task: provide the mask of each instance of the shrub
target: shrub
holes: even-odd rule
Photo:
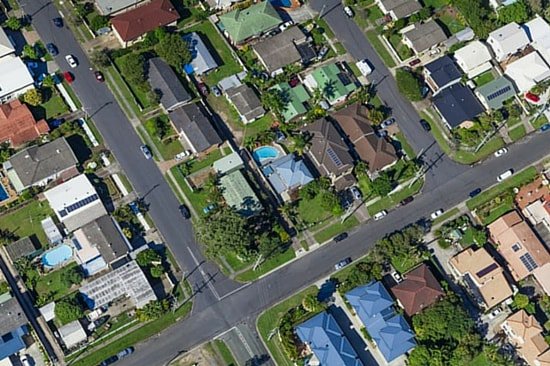
[[[403,68],[401,68],[396,70],[396,80],[399,91],[407,98],[412,101],[418,101],[422,100],[422,96],[421,89],[422,87],[417,75]]]

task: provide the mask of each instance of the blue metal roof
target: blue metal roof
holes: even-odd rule
[[[388,292],[384,287],[381,282],[376,281],[363,286],[358,287],[345,294],[346,298],[352,306],[361,320],[370,335],[376,343],[379,349],[387,361],[390,362],[415,347],[416,343],[414,339],[414,334],[404,318],[396,313],[393,306],[394,302]]]
[[[194,71],[197,75],[201,75],[219,66],[218,65],[205,44],[198,33],[194,32],[183,36],[183,39],[188,42],[189,50],[191,54],[192,58],[191,63],[190,61],[191,71],[186,65],[184,69],[186,73],[190,74]]]
[[[314,178],[312,174],[305,164],[303,160],[297,160],[293,154],[289,154],[273,161],[261,169],[275,190],[280,194],[284,191],[302,186],[314,180]]]
[[[359,359],[357,354],[344,334],[332,315],[326,312],[317,315],[296,327],[296,332],[301,341],[308,345],[319,361],[321,366],[362,366],[363,364]]]

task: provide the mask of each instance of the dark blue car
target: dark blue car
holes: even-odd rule
[[[550,129],[550,123],[547,123],[545,124],[540,127],[540,131],[543,132],[544,132]]]
[[[478,188],[474,190],[469,193],[470,198],[472,198],[480,194],[482,190],[480,189],[482,188]]]
[[[56,56],[59,53],[57,47],[52,43],[47,43],[46,47],[48,51],[52,56]]]

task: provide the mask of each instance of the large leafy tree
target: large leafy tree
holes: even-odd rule
[[[376,193],[381,196],[384,196],[388,194],[392,191],[393,187],[392,181],[391,180],[387,174],[383,173],[379,175],[379,177],[372,181],[372,187],[375,192]]]
[[[142,85],[146,81],[145,64],[145,59],[143,54],[133,52],[128,54],[121,57],[119,62],[120,68],[122,73],[126,79],[130,84]]]
[[[138,309],[136,312],[137,318],[141,321],[147,321],[157,319],[163,315],[169,310],[170,306],[169,302],[166,300],[158,300],[156,301],[152,301],[145,305],[142,309]]]
[[[501,23],[506,24],[512,22],[522,23],[528,20],[530,15],[530,10],[527,4],[523,0],[519,0],[512,4],[501,7],[498,11],[498,18]]]
[[[169,64],[177,69],[181,69],[183,65],[189,63],[192,57],[188,47],[188,44],[179,34],[171,33],[164,36],[155,47],[155,52]]]
[[[84,316],[84,313],[81,307],[75,299],[67,299],[56,302],[55,310],[54,311],[56,319],[59,320],[60,323],[65,324],[78,319]]]
[[[407,98],[412,101],[420,101],[422,98],[421,88],[421,84],[417,76],[410,71],[402,68],[396,70],[396,80],[399,91]]]
[[[154,250],[149,248],[142,251],[138,253],[136,257],[136,261],[140,267],[148,267],[157,264],[162,261],[162,259],[160,255],[155,251]]]
[[[262,94],[261,99],[262,103],[264,107],[271,110],[278,115],[280,115],[286,110],[288,101],[288,96],[286,96],[284,92],[276,89],[270,89]]]

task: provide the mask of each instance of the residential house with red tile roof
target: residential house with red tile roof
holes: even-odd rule
[[[36,121],[29,108],[18,100],[14,100],[8,103],[0,105],[0,142],[9,142],[12,146],[17,147],[23,145],[24,143],[32,141],[49,132],[49,127],[45,120]]]
[[[526,313],[525,310],[520,310],[509,317],[501,324],[501,328],[503,329],[509,340],[515,347],[518,354],[531,366],[550,366],[550,350],[548,345],[543,336],[543,329],[534,316]]]

